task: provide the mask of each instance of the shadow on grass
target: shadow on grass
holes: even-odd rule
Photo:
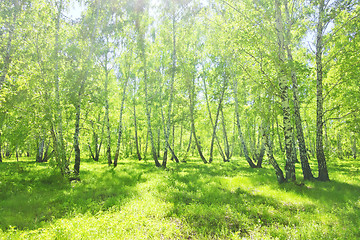
[[[270,167],[262,169],[252,169],[241,163],[233,162],[209,165],[201,165],[194,163],[173,167],[163,184],[158,187],[162,197],[173,204],[172,214],[186,221],[197,234],[209,234],[218,238],[218,233],[236,233],[241,236],[246,236],[257,225],[272,228],[303,225],[305,221],[320,220],[321,214],[329,214],[340,219],[351,219],[355,226],[359,224],[360,208],[353,207],[355,202],[359,200],[360,186],[334,181],[326,183],[320,182],[314,182],[309,186],[300,186],[293,184],[277,184],[273,171]],[[309,199],[310,201],[295,203],[288,203],[277,196],[267,196],[256,193],[256,188],[263,185],[267,186],[280,194],[285,193],[303,199]],[[223,179],[234,179],[239,176],[251,182],[252,187],[248,188],[243,185],[230,189],[223,184]],[[323,211],[320,215],[316,211]],[[278,236],[278,232],[273,236]]]
[[[81,182],[70,182],[62,177],[59,173],[48,167],[46,163],[37,163],[25,161],[23,162],[5,162],[0,164],[0,228],[6,231],[10,226],[20,229],[34,229],[40,227],[45,223],[54,219],[61,218],[81,213],[89,213],[93,214],[114,207],[120,207],[127,198],[136,194],[135,185],[147,179],[135,168],[125,167],[125,164],[119,164],[118,169],[114,169],[97,163],[90,164],[91,171],[85,168],[81,171]]]

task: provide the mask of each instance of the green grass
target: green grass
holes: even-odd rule
[[[37,163],[23,158],[20,162],[8,160],[0,164],[0,239],[360,239],[360,162],[355,160],[329,160],[331,182],[305,182],[304,187],[293,184],[277,184],[272,168],[266,164],[263,169],[250,169],[243,159],[236,159],[229,163],[202,164],[198,159],[192,159],[187,163],[176,164],[172,162],[167,170],[157,169],[151,161],[145,162],[130,159],[122,160],[116,169],[108,168],[105,163],[83,162],[81,168],[81,182],[70,182],[65,180],[46,163]],[[301,172],[298,165],[299,180]]]

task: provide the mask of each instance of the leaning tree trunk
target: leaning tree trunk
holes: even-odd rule
[[[252,168],[256,168],[256,166],[253,161],[250,157],[249,154],[242,131],[240,121],[239,107],[237,95],[237,81],[238,80],[234,79],[233,89],[233,93],[235,102],[235,106],[236,122],[240,139],[244,155],[245,155],[246,160],[250,166]]]
[[[191,130],[190,131],[189,141],[188,145],[186,149],[186,152],[183,158],[182,162],[186,162],[191,146],[192,138],[192,134],[193,136],[192,131],[192,126],[190,126]]]
[[[299,94],[298,90],[297,75],[296,75],[294,63],[291,50],[289,45],[291,40],[291,35],[290,30],[291,26],[290,17],[287,1],[285,1],[285,7],[287,22],[287,29],[286,33],[287,37],[286,47],[288,60],[290,63],[291,71],[292,87],[293,91],[294,113],[296,129],[299,148],[300,155],[300,159],[303,173],[304,180],[309,180],[314,179],[308,160],[307,155],[307,151],[305,141],[300,111]]]
[[[219,115],[222,108],[222,104],[225,91],[227,83],[227,80],[225,76],[224,78],[223,89],[222,89],[216,114],[215,118],[215,122],[213,122],[213,121],[210,108],[207,91],[205,79],[205,77],[203,81],[204,83],[205,94],[209,116],[212,128],[213,129],[212,134],[210,149],[209,163],[211,163],[213,160],[213,154],[214,142],[216,138],[218,148],[220,153],[223,158],[224,161],[226,161],[225,157],[224,159],[224,154],[220,144],[220,142],[216,133],[217,125],[218,125]]]
[[[172,149],[174,153],[175,151],[175,124],[173,124],[172,127]],[[171,160],[173,161],[174,159],[176,163],[179,163],[179,159],[175,156],[177,155],[172,155]]]
[[[289,102],[288,89],[288,85],[287,68],[285,58],[285,52],[284,29],[282,17],[281,12],[280,0],[275,0],[276,25],[277,36],[279,51],[278,49],[279,72],[279,85],[281,93],[282,106],[283,114],[283,119],[285,143],[286,161],[285,170],[286,176],[286,180],[294,181],[296,180],[295,169],[295,165],[292,152],[292,134],[291,115]]]
[[[322,81],[323,75],[322,63],[323,45],[324,18],[325,10],[324,0],[319,0],[319,8],[317,28],[316,45],[316,61],[317,83],[317,105],[316,130],[317,128],[316,135],[316,154],[318,165],[318,180],[323,181],[330,181],[327,168],[323,145],[323,99],[324,101],[323,94],[323,85]]]
[[[224,142],[224,156],[225,154],[224,162],[229,162],[230,160],[230,147],[227,135],[226,129],[226,125],[224,116],[223,109],[221,109],[221,113],[222,121],[221,119],[222,125],[223,134]]]

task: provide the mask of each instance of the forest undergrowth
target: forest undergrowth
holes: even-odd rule
[[[145,162],[132,159],[122,160],[116,168],[109,168],[105,162],[82,162],[81,181],[67,181],[47,163],[36,163],[31,159],[23,158],[18,162],[12,158],[0,164],[0,239],[360,239],[360,162],[352,159],[329,159],[330,182],[307,181],[302,184],[287,183],[278,185],[272,166],[265,164],[263,169],[250,169],[244,159],[235,159],[228,163],[215,162],[211,164],[202,164],[199,159],[191,159],[186,163],[171,163],[166,170],[154,167],[152,161]],[[301,169],[297,166],[298,179],[301,179]]]

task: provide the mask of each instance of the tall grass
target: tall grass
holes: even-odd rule
[[[331,182],[306,182],[302,185],[290,184],[277,184],[273,170],[267,165],[262,169],[250,169],[243,159],[236,159],[229,163],[202,164],[198,159],[192,159],[187,163],[176,164],[172,162],[167,170],[154,168],[153,164],[130,159],[123,160],[116,169],[108,168],[105,163],[83,162],[81,172],[81,182],[68,182],[45,163],[37,163],[24,159],[19,162],[9,160],[0,164],[0,238],[7,239],[236,239],[360,239],[360,163],[354,160],[333,160],[329,162]]]

